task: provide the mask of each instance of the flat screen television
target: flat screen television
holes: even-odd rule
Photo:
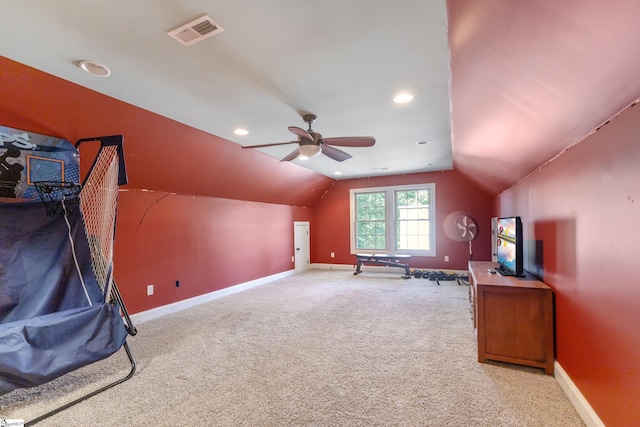
[[[523,261],[523,235],[521,218],[517,216],[498,218],[497,225],[497,260],[500,266],[495,270],[502,275],[521,276],[524,274]]]

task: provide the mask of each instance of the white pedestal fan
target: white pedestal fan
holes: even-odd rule
[[[455,223],[455,229],[458,237],[463,241],[469,241],[469,260],[473,260],[472,246],[472,242],[477,236],[477,225],[474,219],[467,215],[461,215],[456,218]]]

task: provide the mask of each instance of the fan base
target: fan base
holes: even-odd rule
[[[310,124],[315,122],[317,118],[317,116],[313,114],[304,114],[302,117],[304,122],[308,123]]]

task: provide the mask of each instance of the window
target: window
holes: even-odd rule
[[[351,190],[351,253],[403,253],[427,256],[435,256],[435,184],[357,189]]]
[[[385,192],[373,192],[371,193],[356,193],[355,198],[356,222],[356,249],[379,250],[386,250],[386,221]]]

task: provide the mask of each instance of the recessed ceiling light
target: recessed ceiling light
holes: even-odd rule
[[[401,93],[394,97],[393,100],[396,103],[406,103],[411,101],[412,99],[413,101],[414,96],[408,93]]]
[[[96,62],[83,60],[78,62],[78,66],[88,73],[95,76],[100,77],[108,77],[111,73],[110,69],[103,65]]]
[[[237,128],[233,130],[236,135],[239,135],[244,136],[249,134],[249,131],[245,129],[241,128]]]
[[[428,162],[430,163],[425,163],[426,166],[432,166],[435,164],[432,162]]]
[[[417,145],[425,145],[430,143],[430,141],[426,140],[421,140],[416,142]]]
[[[375,167],[373,168],[372,169],[372,170],[381,171],[387,170],[390,168],[386,167]]]
[[[334,175],[342,175],[342,172],[340,171],[336,171],[335,170]]]

